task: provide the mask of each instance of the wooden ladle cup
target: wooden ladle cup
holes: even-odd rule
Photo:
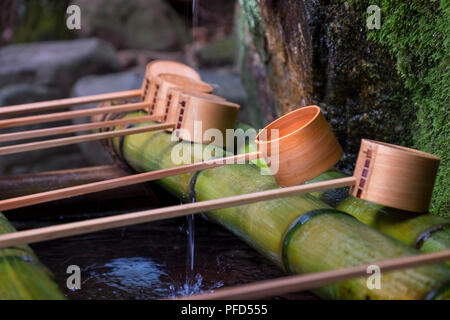
[[[343,151],[330,127],[318,106],[308,106],[296,110],[287,114],[276,120],[263,129],[256,137],[258,148],[263,154],[277,182],[281,186],[289,186],[301,184],[319,175],[329,169],[341,159]],[[277,153],[273,153],[273,149],[278,149]],[[275,132],[278,131],[278,135],[274,137]]]
[[[431,154],[416,150],[391,144],[370,140],[362,139],[360,149],[354,172],[355,182],[351,189],[351,194],[356,197],[390,207],[413,212],[427,212],[429,207],[430,202],[440,160],[439,158]]]

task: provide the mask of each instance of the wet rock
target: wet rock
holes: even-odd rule
[[[189,40],[189,35],[186,27],[178,15],[166,1],[158,0],[131,0],[127,1],[115,0],[102,0],[98,1],[86,0],[74,0],[72,3],[80,6],[82,14],[81,28],[80,33],[84,36],[94,36],[106,39],[120,48],[146,49],[153,50],[172,50],[181,49]]]
[[[137,70],[135,71],[129,71],[103,75],[93,75],[84,77],[78,80],[73,87],[72,94],[74,96],[81,96],[119,91],[137,89],[141,87],[144,74],[143,70]]]
[[[251,39],[250,43],[246,40],[246,35],[241,35],[240,52],[244,54],[240,61],[241,76],[245,82],[248,96],[256,97],[271,94],[264,85],[253,85],[261,82],[261,72],[254,72],[262,69],[273,94],[274,102],[261,100],[259,105],[252,104],[251,113],[263,116],[269,114],[281,115],[298,107],[310,104],[318,104],[324,112],[346,153],[340,167],[351,172],[358,151],[361,137],[368,138],[411,146],[411,126],[416,116],[408,107],[409,95],[395,69],[395,62],[390,57],[386,50],[367,39],[363,14],[350,5],[334,4],[325,5],[313,0],[304,2],[289,0],[277,3],[268,0],[258,1],[241,1],[242,17],[246,20],[247,30],[241,28]],[[269,119],[262,119],[266,125]]]
[[[75,81],[79,78],[89,74],[95,74],[116,71],[119,65],[114,49],[107,43],[101,40],[95,39],[81,39],[83,40],[65,41],[58,41],[11,45],[0,48],[0,88],[7,85],[20,84],[27,84],[53,88],[61,96],[67,95]]]
[[[11,45],[0,48],[0,106],[5,105],[26,103],[67,97],[73,84],[79,78],[89,74],[116,71],[119,65],[114,49],[104,41],[96,39],[85,39],[83,40],[43,42],[39,43]],[[16,174],[32,172],[41,172],[62,169],[74,168],[88,165],[79,150],[78,145],[40,150],[1,157],[0,174]],[[13,131],[37,129],[48,127],[47,123],[3,130],[4,133]],[[58,122],[58,125],[70,124],[70,121]]]

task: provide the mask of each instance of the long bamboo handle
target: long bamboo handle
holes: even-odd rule
[[[242,205],[301,194],[328,189],[330,185],[328,181],[297,186],[264,191],[253,193],[194,203],[156,209],[95,219],[40,228],[0,235],[0,248],[12,246],[20,244],[38,242],[99,231],[114,228],[144,223],[160,220],[167,219],[224,208]],[[355,183],[354,177],[347,177],[334,184],[335,187],[344,187]]]
[[[19,153],[36,150],[46,149],[92,141],[107,139],[146,132],[162,130],[172,128],[177,124],[174,123],[165,123],[163,124],[146,126],[142,127],[112,131],[96,133],[56,139],[28,143],[3,147],[0,148],[0,156]]]
[[[5,142],[21,140],[42,137],[72,133],[106,128],[123,125],[134,124],[148,122],[157,120],[161,117],[145,116],[135,117],[116,120],[95,122],[75,125],[62,126],[50,128],[33,130],[24,131],[5,134],[0,134],[0,142]]]
[[[112,106],[89,109],[78,110],[63,112],[46,114],[34,116],[30,116],[3,120],[0,120],[0,128],[6,128],[42,123],[53,122],[70,119],[101,114],[111,113],[116,112],[131,111],[135,111],[147,108],[149,107],[149,103],[143,102],[135,103]]]
[[[206,161],[167,169],[138,174],[107,180],[66,188],[28,195],[4,200],[0,201],[0,211],[4,211],[33,205],[81,195],[118,188],[164,178],[170,176],[178,175],[213,168],[227,164],[243,161],[248,161],[253,160],[261,156],[260,152],[247,154]]]
[[[284,277],[278,279],[262,281],[230,288],[219,289],[214,292],[189,296],[178,298],[178,300],[224,300],[237,299],[241,300],[248,299],[259,299],[312,289],[348,279],[367,276],[367,268],[371,265],[376,265],[380,268],[381,272],[389,272],[397,270],[416,267],[450,260],[450,250],[446,250],[439,252],[403,257],[351,267],[336,270]]]
[[[2,107],[0,107],[0,116],[8,116],[21,114],[26,113],[46,111],[58,109],[67,108],[73,106],[105,101],[119,99],[133,98],[138,97],[142,94],[142,89],[137,90],[121,91],[122,92],[109,93],[80,97],[61,99],[24,104]]]

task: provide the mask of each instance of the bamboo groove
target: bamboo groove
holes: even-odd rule
[[[281,267],[288,268],[297,273],[325,271],[414,254],[419,252],[366,226],[350,216],[334,209],[310,195],[302,195],[231,208],[215,210],[207,213],[208,219],[219,223],[238,236]],[[325,298],[346,299],[423,299],[435,288],[450,280],[450,270],[445,264],[441,264],[393,272],[384,276],[381,290],[368,290],[365,280],[355,279],[343,281],[313,291]],[[278,187],[271,176],[263,176],[255,165],[230,165],[202,171],[197,177],[194,188],[197,201],[202,201],[266,190]],[[128,137],[120,145],[118,140],[114,138],[114,144],[117,150],[122,145],[120,152],[131,166],[140,172],[162,169],[175,166],[170,157],[172,150],[177,144],[172,141],[168,133],[160,132]],[[189,196],[192,174],[185,174],[157,180],[160,184],[172,193],[186,201],[191,201]],[[295,228],[288,242],[284,235],[297,224],[299,218],[317,209],[323,213],[312,218],[300,228]]]

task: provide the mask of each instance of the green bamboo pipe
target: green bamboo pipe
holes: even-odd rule
[[[0,249],[0,300],[60,300],[65,298],[58,286],[54,281],[50,272],[45,266],[40,263],[38,259],[29,246],[23,245],[2,249]],[[4,216],[0,212],[0,234],[15,232],[15,229]]]
[[[334,206],[339,210],[349,213],[363,223],[372,227],[424,252],[436,252],[450,248],[450,219],[432,214],[416,214],[388,207],[360,199],[347,194],[347,197],[340,197]],[[337,171],[329,171],[314,179],[314,181],[323,181],[347,176]],[[316,193],[318,197],[326,202],[334,196],[331,194],[337,192],[332,190],[331,193],[324,192]]]
[[[387,207],[348,195],[348,188],[342,188],[310,193],[314,196],[339,210],[347,213],[353,216],[363,223],[404,243],[427,253],[450,249],[450,219],[430,214],[417,214]],[[330,170],[311,180],[310,182],[317,182],[347,177],[348,175],[335,170]],[[256,142],[250,141],[245,145],[241,146],[237,153],[253,152],[257,150]],[[261,168],[268,168],[262,158],[253,163]],[[244,130],[253,128],[241,123],[239,127]]]
[[[206,218],[220,224],[238,236],[280,267],[292,272],[305,273],[334,269],[402,256],[417,254],[419,252],[361,223],[356,219],[333,208],[311,195],[303,195],[213,211],[206,213]],[[344,281],[315,290],[320,297],[334,299],[424,299],[440,287],[439,298],[446,294],[450,288],[444,287],[450,280],[450,268],[444,264],[439,264],[389,273],[382,276],[382,285],[380,290],[370,290],[366,285],[366,279],[361,278]],[[262,176],[258,167],[252,164],[230,165],[203,171],[198,174],[194,187],[197,201],[201,201],[278,188],[272,176]],[[116,150],[131,167],[142,172],[174,167],[171,157],[171,151],[184,145],[190,151],[193,145],[189,143],[171,141],[171,135],[165,132],[155,132],[134,135],[112,140]],[[184,201],[189,201],[189,188],[193,174],[185,174],[158,180],[159,184],[170,192]]]

